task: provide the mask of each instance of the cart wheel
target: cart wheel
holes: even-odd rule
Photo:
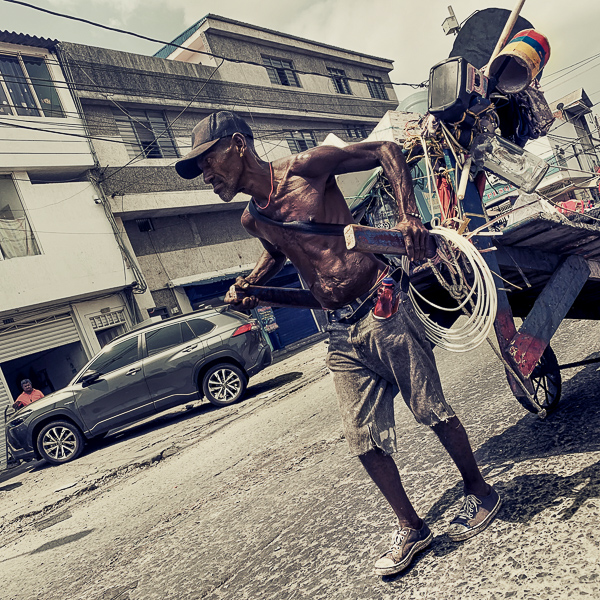
[[[557,359],[551,347],[548,345],[533,371],[530,378],[533,384],[534,390],[534,401],[537,407],[541,409],[545,409],[547,413],[553,412],[557,407],[560,400],[562,385],[561,375]],[[516,396],[516,398],[523,407],[532,412],[537,413],[534,407],[532,407],[528,398]]]

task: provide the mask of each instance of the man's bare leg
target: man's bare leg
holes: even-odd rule
[[[372,450],[358,457],[368,474],[386,499],[397,516],[400,526],[419,530],[422,526],[422,522],[408,498],[402,485],[397,465],[391,456],[384,454],[378,450]]]
[[[388,502],[399,520],[400,525],[417,529],[421,527],[422,522],[411,503],[402,485],[399,473],[395,462],[391,456],[384,454],[378,450],[372,450],[358,457],[366,471]],[[485,481],[476,463],[466,432],[457,416],[431,427],[456,465],[463,479],[466,494],[474,494],[478,496],[487,496],[490,492],[490,487]]]
[[[463,479],[466,494],[473,494],[479,496],[487,496],[490,492],[490,487],[485,481],[475,460],[467,434],[458,417],[455,416],[447,421],[443,421],[432,427],[442,444],[456,465]]]

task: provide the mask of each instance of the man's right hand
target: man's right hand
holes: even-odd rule
[[[233,285],[229,289],[225,296],[225,302],[235,308],[249,310],[253,309],[259,304],[259,300],[254,296],[245,296],[245,289],[249,287],[250,283],[243,277],[238,277]]]

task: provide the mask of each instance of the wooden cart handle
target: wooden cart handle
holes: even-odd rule
[[[259,304],[274,307],[289,307],[315,309],[323,309],[320,304],[309,290],[302,290],[298,289],[260,286],[250,286],[245,288],[241,291],[232,286],[229,293],[239,302],[247,297],[254,296],[259,300]]]
[[[406,249],[403,234],[398,230],[374,228],[355,224],[349,224],[344,228],[344,233],[347,249],[356,251],[382,254],[393,255],[406,255]],[[437,251],[436,243],[434,237],[429,235],[427,243],[426,254],[427,258],[431,258],[435,256]]]

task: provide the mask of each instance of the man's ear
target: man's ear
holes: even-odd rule
[[[245,138],[241,133],[235,133],[232,137],[232,145],[237,153],[239,153],[240,157],[243,156],[246,151],[247,146]]]

